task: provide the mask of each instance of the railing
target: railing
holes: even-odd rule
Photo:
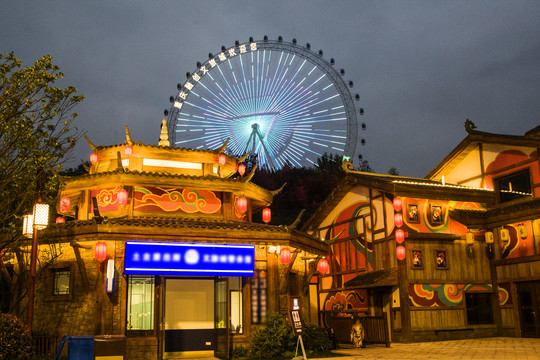
[[[43,335],[45,336],[34,336],[32,338],[35,351],[36,355],[48,355],[56,353],[57,341],[57,336]]]
[[[389,335],[387,317],[386,313],[383,313],[383,316],[360,316],[354,317],[359,319],[363,326],[365,335],[364,342],[366,344],[383,344],[387,347],[390,347],[390,339]],[[339,343],[347,344],[351,343],[351,330],[353,322],[353,317],[337,316],[332,316],[330,319],[330,326],[333,330],[334,335]]]

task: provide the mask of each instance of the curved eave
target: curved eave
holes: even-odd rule
[[[202,177],[172,174],[156,172],[144,172],[125,170],[114,170],[116,171],[105,172],[81,176],[74,178],[64,178],[65,187],[64,190],[66,193],[94,188],[100,184],[105,184],[108,186],[126,185],[131,186],[160,186],[165,179],[167,186],[175,186],[202,190],[219,191],[239,193],[241,192],[253,199],[271,204],[273,197],[272,192],[246,180],[245,178],[236,179],[230,178],[222,178],[211,176]]]
[[[328,245],[309,235],[286,227],[242,222],[152,218],[140,218],[136,219],[107,219],[99,224],[93,220],[76,221],[52,225],[41,233],[40,243],[63,241],[108,240],[126,241],[131,240],[193,242],[220,243],[232,244],[273,245],[288,246],[300,249],[316,255],[325,255],[328,251]]]

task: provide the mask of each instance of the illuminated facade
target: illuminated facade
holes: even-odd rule
[[[321,278],[318,284],[318,306],[321,324],[332,327],[345,317],[358,315],[385,316],[392,341],[419,341],[494,336],[540,336],[540,320],[536,315],[540,309],[540,206],[538,199],[540,179],[538,148],[540,148],[540,128],[533,129],[523,136],[497,135],[474,130],[474,124],[466,121],[468,136],[424,179],[357,172],[344,162],[346,177],[306,224],[304,230],[329,244],[330,274]]]
[[[110,146],[96,146],[87,139],[93,151],[89,174],[78,177],[63,178],[57,210],[65,221],[51,226],[40,235],[40,252],[42,257],[55,258],[52,266],[40,269],[34,333],[51,335],[127,335],[127,359],[151,359],[183,357],[228,357],[229,345],[247,343],[254,326],[263,322],[270,313],[286,309],[288,296],[300,296],[307,278],[308,263],[299,258],[313,258],[327,253],[327,245],[291,227],[252,223],[252,213],[268,208],[277,191],[269,191],[250,182],[252,172],[241,176],[236,169],[243,160],[225,154],[227,143],[215,150],[195,150],[170,147],[164,122],[159,146],[134,143],[126,129],[126,143]],[[286,249],[297,260],[285,265],[280,262],[280,249]],[[310,310],[307,297],[300,303],[308,315]]]

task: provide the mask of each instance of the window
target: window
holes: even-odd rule
[[[242,281],[242,277],[229,277],[230,304],[231,331],[234,334],[243,334],[244,331],[243,326],[243,304]]]
[[[518,192],[528,194],[532,194],[531,182],[529,170],[527,170],[518,172],[495,180],[500,197],[500,202],[505,202],[513,200],[524,196],[513,192]]]
[[[251,304],[252,324],[258,324],[262,323],[266,320],[267,314],[267,273],[266,269],[255,269],[254,275],[251,279]]]
[[[70,295],[70,278],[71,272],[69,267],[64,268],[58,268],[52,269],[53,275],[53,281],[52,294],[53,296],[64,295]]]
[[[132,334],[144,335],[149,334],[153,334],[154,324],[154,294],[155,282],[153,276],[129,276],[128,281],[128,293],[127,316],[127,329]]]
[[[466,293],[465,296],[467,316],[467,322],[469,325],[482,324],[493,324],[492,293]]]

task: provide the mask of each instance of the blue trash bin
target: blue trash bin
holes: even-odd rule
[[[68,342],[68,360],[94,360],[94,336],[64,336],[61,343],[55,358],[58,360],[63,347],[66,341]]]

